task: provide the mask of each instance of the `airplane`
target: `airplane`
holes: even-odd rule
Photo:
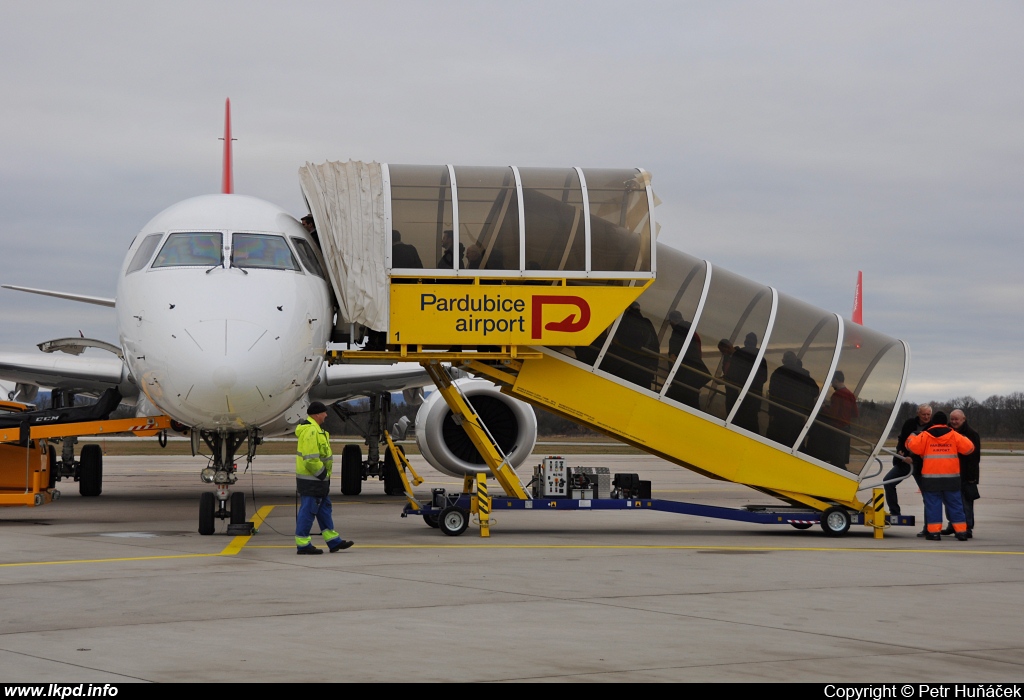
[[[146,224],[132,242],[120,270],[115,299],[10,285],[5,288],[115,309],[118,344],[84,338],[62,338],[38,345],[47,355],[0,353],[0,379],[17,383],[11,397],[31,402],[39,387],[51,387],[54,409],[78,393],[96,394],[116,388],[125,403],[135,404],[137,416],[167,414],[176,430],[191,437],[193,456],[204,442],[211,452],[210,465],[201,471],[201,480],[214,485],[217,493],[203,492],[200,501],[200,534],[214,534],[215,518],[245,522],[245,493],[229,489],[237,481],[235,454],[246,441],[250,461],[264,437],[289,434],[304,419],[310,400],[333,403],[359,396],[370,396],[376,415],[368,432],[369,459],[364,463],[359,446],[347,445],[341,460],[343,493],[357,493],[368,476],[380,476],[388,493],[400,493],[400,480],[388,484],[386,464],[376,460],[392,391],[406,391],[409,396],[432,382],[416,362],[387,365],[329,365],[324,362],[329,342],[365,340],[366,330],[346,336],[336,330],[334,297],[318,242],[295,217],[273,203],[234,193],[230,99],[225,103],[225,120],[222,193],[194,197],[169,206]],[[455,444],[448,446],[441,427],[448,405],[427,399],[419,408],[417,438],[429,463],[444,473],[459,477],[482,464]],[[465,378],[467,394],[493,396],[502,406],[510,406],[520,422],[513,439],[523,460],[536,442],[536,417],[489,382]],[[96,464],[96,449],[75,463],[73,439],[65,439],[59,474],[79,478],[82,468],[91,472],[79,482],[82,496],[100,495],[102,466]],[[105,350],[106,356],[81,356],[86,348]],[[52,355],[58,350],[72,357]]]

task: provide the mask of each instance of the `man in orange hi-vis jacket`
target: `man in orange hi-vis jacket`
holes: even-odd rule
[[[968,539],[966,522],[960,494],[961,480],[958,454],[970,454],[974,449],[974,444],[967,438],[946,425],[947,417],[943,412],[936,412],[933,417],[931,427],[920,433],[907,438],[905,444],[908,450],[922,457],[921,487],[925,505],[926,540],[941,540],[943,502],[948,520],[952,525],[957,540],[964,541]]]

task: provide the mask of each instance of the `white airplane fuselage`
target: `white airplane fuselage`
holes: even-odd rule
[[[305,396],[320,373],[332,324],[332,305],[328,282],[309,263],[309,250],[314,247],[311,237],[291,215],[275,205],[244,195],[225,194],[196,197],[173,205],[153,218],[133,241],[121,270],[116,295],[117,326],[124,359],[139,389],[157,409],[185,425],[206,430],[240,431],[271,424]]]

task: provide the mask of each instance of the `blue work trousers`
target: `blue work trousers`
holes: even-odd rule
[[[329,495],[320,497],[300,495],[300,504],[296,520],[296,527],[295,534],[297,541],[301,538],[308,538],[315,518],[325,539],[330,544],[333,540],[338,538],[338,533],[335,532],[332,514],[332,505]]]
[[[943,491],[923,491],[923,495],[925,507],[925,521],[929,532],[940,532],[942,524],[942,508],[945,503],[946,515],[949,523],[955,527],[958,523],[963,526],[956,531],[966,531],[966,525],[960,489]]]

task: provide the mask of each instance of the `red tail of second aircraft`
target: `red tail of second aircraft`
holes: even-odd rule
[[[225,107],[225,127],[223,141],[224,141],[223,162],[222,194],[233,194],[233,168],[232,145],[231,127],[230,104],[230,99],[227,97]]]
[[[857,281],[855,291],[855,296],[851,320],[857,324],[863,325],[862,291],[862,271],[858,271]]]

